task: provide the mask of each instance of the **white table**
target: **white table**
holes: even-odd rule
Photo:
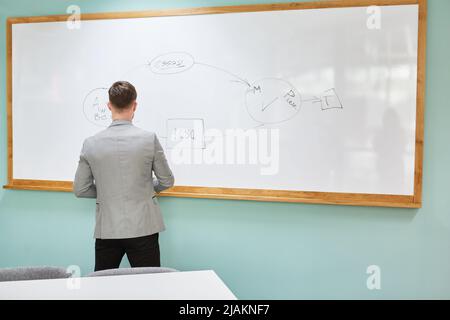
[[[178,272],[167,273],[89,277],[61,279],[3,282],[0,282],[0,300],[9,299],[37,299],[42,300],[49,299],[56,300],[79,299],[132,299],[179,300],[183,299],[204,300],[232,300],[236,298],[214,271],[210,270],[200,271]]]

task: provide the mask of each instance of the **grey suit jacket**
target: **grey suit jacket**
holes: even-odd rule
[[[140,237],[163,231],[165,228],[155,191],[159,192],[174,185],[174,177],[169,167],[161,145],[156,135],[136,127],[128,120],[114,120],[108,128],[89,138],[84,141],[73,186],[73,191],[77,197],[96,198],[96,223],[94,237],[102,239],[114,239]],[[153,172],[157,178],[153,178]]]

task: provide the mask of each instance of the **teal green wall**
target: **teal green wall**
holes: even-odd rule
[[[314,298],[363,298],[450,298],[450,103],[450,1],[429,0],[426,99],[424,180],[424,206],[418,210],[236,201],[168,198],[160,199],[168,229],[161,236],[162,264],[183,270],[214,269],[239,298],[297,299]],[[92,233],[94,224],[94,201],[77,199],[68,193],[5,190],[0,191],[0,267],[27,265],[80,265],[84,274],[92,271],[94,258]],[[64,13],[69,4],[79,4],[83,12],[120,11],[175,7],[224,5],[277,1],[214,0],[158,1],[91,0],[85,1],[45,0],[0,0],[0,184],[5,185],[7,168],[6,162],[5,53],[5,20],[7,16],[47,15]],[[366,267],[372,264],[381,266],[382,289],[372,292],[366,288]]]

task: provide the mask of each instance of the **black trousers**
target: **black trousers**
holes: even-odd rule
[[[148,236],[132,238],[120,239],[96,239],[95,246],[95,271],[118,268],[125,253],[132,267],[160,267],[160,254],[158,238],[160,234],[156,233]]]

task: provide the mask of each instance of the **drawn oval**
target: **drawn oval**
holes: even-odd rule
[[[187,70],[192,67],[194,63],[194,59],[190,54],[183,52],[170,52],[158,56],[151,60],[150,65],[151,71],[158,74],[173,74],[183,72]]]
[[[301,108],[302,100],[300,92],[289,82],[283,79],[277,78],[264,78],[252,83],[254,87],[246,92],[245,101],[246,108],[249,115],[253,120],[262,124],[278,124],[290,120],[298,114]]]
[[[83,112],[86,119],[94,125],[102,127],[106,127],[110,125],[112,120],[112,116],[107,104],[109,100],[108,92],[108,88],[104,87],[101,87],[90,90],[83,100]]]

